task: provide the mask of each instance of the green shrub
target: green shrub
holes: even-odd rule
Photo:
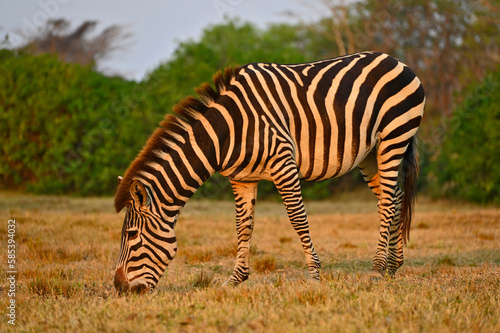
[[[0,54],[0,135],[2,140],[1,151],[0,175],[3,186],[13,189],[23,189],[40,193],[73,193],[81,195],[93,195],[112,194],[116,185],[116,177],[121,174],[143,145],[148,136],[161,118],[155,117],[148,111],[146,95],[142,95],[139,84],[118,78],[108,78],[88,67],[60,62],[55,57],[47,55],[38,56],[2,50]]]
[[[488,76],[483,83],[474,87],[462,104],[455,112],[450,121],[448,131],[440,154],[432,164],[429,180],[433,187],[435,193],[453,198],[465,199],[481,203],[500,203],[500,82],[500,69]]]

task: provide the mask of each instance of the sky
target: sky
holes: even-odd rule
[[[49,19],[65,18],[73,23],[72,28],[86,20],[97,20],[99,24],[96,32],[112,25],[123,25],[132,36],[127,40],[125,50],[114,53],[102,63],[101,69],[108,74],[118,74],[129,79],[141,80],[147,72],[152,70],[162,62],[169,59],[179,42],[199,37],[203,29],[209,25],[225,22],[225,17],[237,17],[244,21],[249,21],[264,29],[270,23],[294,21],[286,12],[294,12],[303,20],[313,20],[316,12],[299,0],[188,0],[182,1],[160,0],[0,0],[0,42],[8,33],[12,46],[20,46],[25,40],[25,36],[31,35]]]

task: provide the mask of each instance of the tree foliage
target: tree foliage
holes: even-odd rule
[[[17,54],[7,50],[0,50],[0,133],[2,139],[0,169],[1,180],[4,186],[46,193],[77,193],[81,195],[111,194],[116,184],[116,178],[127,166],[142,146],[156,123],[148,109],[146,100],[134,98],[137,84],[118,78],[109,78],[87,67],[58,61],[55,57],[48,55],[34,56],[21,52]]]
[[[449,197],[470,200],[482,203],[500,203],[500,130],[500,68],[495,72],[487,77],[484,81],[470,90],[464,102],[455,112],[449,123],[449,128],[440,154],[432,165],[429,177],[434,186],[434,191],[439,195],[443,194]]]

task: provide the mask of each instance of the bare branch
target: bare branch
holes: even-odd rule
[[[95,30],[98,23],[97,21],[85,21],[72,31],[70,29],[71,23],[64,19],[55,19],[47,21],[45,27],[41,29],[37,35],[29,38],[29,42],[21,48],[27,49],[36,54],[50,53],[58,55],[61,60],[86,65],[96,66],[98,62],[108,56],[112,53],[124,47],[124,42],[130,38],[131,34],[124,31],[124,27],[115,25],[108,27],[94,37],[90,34]]]

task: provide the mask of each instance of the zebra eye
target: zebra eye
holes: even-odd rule
[[[138,230],[136,229],[128,229],[126,230],[128,237],[128,238],[130,241],[136,239],[138,236]]]

